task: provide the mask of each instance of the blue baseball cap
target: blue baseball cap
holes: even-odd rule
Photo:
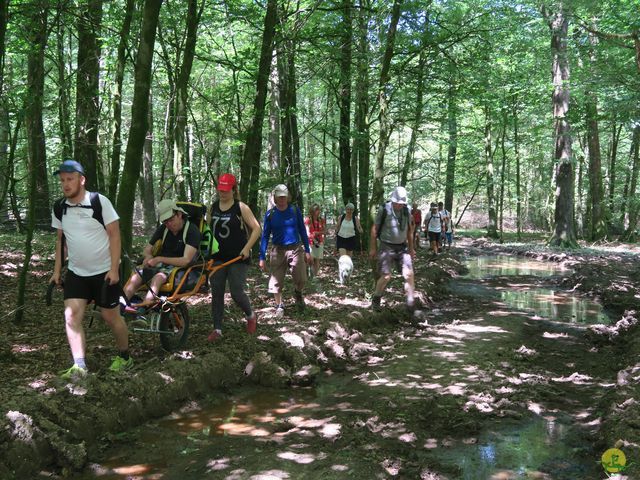
[[[77,172],[84,176],[85,174],[84,169],[80,163],[74,160],[68,159],[63,161],[63,162],[59,167],[52,175],[58,175],[61,173],[70,173]]]

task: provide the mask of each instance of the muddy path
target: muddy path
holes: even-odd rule
[[[394,332],[389,339],[375,338],[376,351],[347,371],[317,378],[313,387],[281,391],[238,389],[224,398],[189,406],[165,419],[132,432],[122,445],[108,450],[84,472],[83,478],[151,478],[159,473],[170,478],[462,478],[547,478],[551,479],[600,478],[602,470],[598,465],[600,412],[596,408],[609,388],[615,385],[616,375],[607,365],[608,352],[595,349],[586,334],[589,322],[609,321],[595,301],[570,295],[557,287],[569,273],[568,268],[535,260],[490,256],[487,277],[474,272],[476,250],[469,249],[464,256],[472,278],[457,278],[447,282],[448,297],[423,310],[420,318]],[[555,297],[534,301],[531,306],[511,305],[504,292],[544,296],[554,291]],[[569,299],[580,308],[566,309]],[[556,308],[541,309],[540,304]]]
[[[383,313],[375,315],[368,310],[366,261],[359,261],[353,284],[347,288],[336,285],[332,274],[335,267],[328,263],[307,297],[309,308],[304,318],[292,316],[279,323],[271,320],[269,300],[258,277],[252,290],[263,318],[257,337],[249,337],[231,320],[223,342],[213,348],[204,339],[209,330],[206,302],[190,306],[195,322],[188,351],[170,355],[160,351],[154,338],[134,339],[135,370],[124,377],[112,378],[101,369],[109,353],[110,334],[97,326],[90,339],[95,373],[85,385],[60,385],[50,367],[67,354],[59,328],[44,331],[41,322],[8,332],[10,351],[5,357],[14,372],[1,387],[5,409],[0,445],[2,478],[60,477],[87,478],[520,478],[603,478],[598,462],[602,449],[620,437],[625,452],[634,455],[635,402],[617,407],[638,393],[634,364],[626,353],[635,340],[634,313],[626,316],[628,328],[616,325],[596,329],[568,318],[553,319],[508,301],[500,292],[531,292],[542,287],[603,299],[618,320],[621,298],[632,305],[640,283],[633,255],[604,254],[598,267],[596,256],[589,254],[589,263],[547,250],[503,247],[468,241],[435,261],[421,251],[416,270],[424,307],[417,317],[403,311],[401,285],[394,281]],[[486,279],[460,279],[467,258],[499,251],[514,256],[535,257],[574,269],[557,275],[509,274]],[[254,367],[250,376],[243,375],[248,363]],[[617,279],[628,289],[625,293],[613,279]]]

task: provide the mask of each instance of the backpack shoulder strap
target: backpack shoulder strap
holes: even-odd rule
[[[92,218],[96,219],[103,227],[105,227],[102,212],[102,205],[99,196],[98,192],[90,192],[90,200],[91,208],[93,209],[93,213]]]
[[[53,206],[53,209],[55,217],[60,221],[62,221],[62,217],[66,212],[66,197],[63,197],[57,200],[56,200]]]

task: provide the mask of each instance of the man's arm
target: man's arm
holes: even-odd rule
[[[54,268],[52,276],[50,280],[52,282],[59,285],[61,281],[61,274],[63,259],[63,254],[62,239],[63,233],[62,229],[56,229],[57,235],[56,241],[55,258]]]
[[[109,240],[109,247],[111,259],[111,267],[105,278],[108,283],[112,285],[119,282],[119,270],[121,255],[121,239],[119,227],[119,221],[116,220],[106,225],[105,227]]]

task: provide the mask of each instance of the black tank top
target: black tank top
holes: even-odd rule
[[[231,207],[225,211],[221,211],[219,201],[217,201],[212,205],[211,212],[211,220],[210,227],[219,245],[219,251],[212,257],[217,260],[226,261],[238,256],[246,244],[248,238],[246,226],[243,220],[239,202],[235,200]]]

